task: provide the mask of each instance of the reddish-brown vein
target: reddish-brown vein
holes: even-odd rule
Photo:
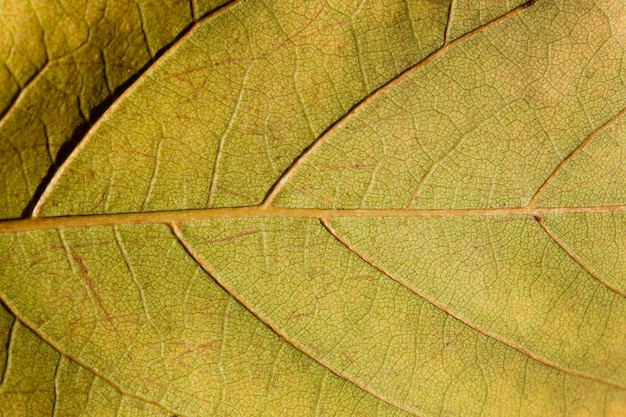
[[[328,219],[320,218],[321,222],[328,231],[333,236],[349,250],[371,266],[417,295],[421,298],[450,316],[458,320],[474,330],[507,346],[516,350],[526,356],[549,367],[564,373],[602,383],[620,389],[626,390],[626,386],[603,378],[578,371],[565,368],[543,358],[532,352],[477,325],[421,291],[394,274],[359,250],[333,228]]]
[[[170,415],[176,415],[180,417],[186,417],[177,411],[171,409],[156,401],[131,393],[126,391],[111,379],[96,369],[91,367],[83,362],[77,357],[67,352],[43,333],[26,318],[21,313],[7,298],[4,293],[0,292],[0,302],[13,314],[14,318],[31,331],[62,356],[74,362],[104,381],[112,387],[122,395],[138,400],[144,403],[156,406]]]
[[[389,82],[376,90],[357,104],[341,118],[332,125],[303,153],[292,164],[275,183],[270,190],[262,204],[263,207],[270,207],[278,194],[283,188],[288,180],[302,163],[323,145],[327,139],[344,126],[366,105],[385,93],[390,89],[406,79],[414,73],[460,43],[492,26],[501,22],[517,14],[527,8],[523,4],[499,17],[490,21],[444,45],[413,66],[407,69]]]
[[[109,322],[113,325],[111,321],[111,316],[98,293],[96,291],[93,282],[89,276],[87,269],[82,259],[73,248],[70,248],[72,257],[79,267],[80,274],[86,283],[89,291],[96,301],[101,310],[104,312],[105,316]]]
[[[351,383],[380,401],[388,404],[404,411],[414,416],[420,417],[419,414],[403,405],[386,398],[372,389],[367,387],[356,380],[345,374],[340,370],[318,358],[304,346],[289,337],[283,330],[272,324],[270,320],[258,311],[239,296],[235,290],[222,280],[213,268],[204,261],[187,240],[176,222],[172,222],[169,226],[181,245],[214,281],[218,285],[235,300],[241,304],[244,308],[270,329],[288,344],[310,358],[342,379]]]
[[[165,60],[185,43],[196,31],[204,22],[222,14],[244,0],[232,0],[232,1],[220,7],[197,21],[175,42],[156,60],[152,64],[149,68],[138,77],[133,84],[129,87],[119,96],[115,100],[91,127],[68,157],[54,174],[35,206],[32,213],[32,217],[37,217],[42,207],[43,203],[47,198],[63,173],[89,141],[93,135],[107,119],[121,104],[126,98],[136,90],[138,86],[158,68],[160,63]]]

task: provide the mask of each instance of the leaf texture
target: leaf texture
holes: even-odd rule
[[[188,31],[193,22],[223,4],[226,0],[204,0],[190,1],[118,0],[114,1],[96,0],[67,1],[61,0],[5,0],[0,3],[0,152],[3,162],[0,171],[3,180],[0,204],[0,218],[15,218],[30,212],[46,183],[89,127],[120,92],[175,39]]]
[[[349,416],[619,416],[626,412],[626,129],[626,4],[611,0],[480,1],[294,2],[236,1],[209,13],[221,4],[179,3],[189,17],[145,20],[139,26],[151,65],[115,82],[137,78],[98,119],[52,176],[29,176],[28,165],[46,171],[51,165],[7,156],[6,184],[16,169],[42,186],[40,198],[31,187],[22,195],[36,198],[31,217],[0,222],[0,409],[4,415]],[[53,64],[41,57],[51,52],[45,42],[25,60],[3,59],[11,75],[0,133],[12,121],[20,133],[35,125],[19,114],[28,97],[47,93],[38,83]],[[13,217],[26,206],[8,186],[6,217]],[[62,143],[71,143],[72,123],[63,123]],[[19,10],[20,19],[33,19],[28,10]],[[19,35],[40,30],[32,23]],[[161,10],[147,1],[144,10]]]

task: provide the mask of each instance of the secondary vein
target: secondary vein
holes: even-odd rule
[[[454,311],[450,309],[440,302],[424,293],[370,258],[353,245],[335,230],[330,222],[326,219],[322,219],[321,222],[328,232],[343,245],[362,260],[391,279],[409,290],[425,301],[431,304],[445,313],[483,335],[499,342],[544,365],[551,368],[570,375],[591,380],[621,389],[626,390],[626,386],[610,380],[593,375],[571,369],[565,368],[541,357],[531,351],[481,327]]]
[[[54,341],[49,338],[43,333],[26,318],[22,314],[8,299],[6,295],[0,292],[0,304],[4,306],[15,318],[15,324],[21,324],[31,331],[44,342],[50,346],[53,350],[69,360],[74,362],[105,382],[122,395],[135,399],[147,404],[150,404],[164,411],[170,415],[176,415],[183,417],[181,413],[173,410],[158,402],[132,393],[125,390],[111,379],[96,369],[91,367],[83,362],[77,357],[66,351]]]
[[[333,135],[335,131],[339,130],[363,108],[369,103],[385,93],[391,88],[409,77],[414,73],[440,56],[456,45],[494,25],[505,20],[517,14],[527,8],[522,5],[498,17],[459,37],[452,41],[448,42],[414,65],[404,71],[387,83],[377,89],[358,103],[341,118],[329,127],[305,152],[301,154],[273,185],[262,204],[263,206],[268,207],[272,205],[275,199],[290,178],[299,166],[303,164],[305,160],[325,143],[328,138]]]

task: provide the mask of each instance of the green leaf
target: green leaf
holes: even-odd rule
[[[626,4],[615,0],[452,1],[290,2],[234,1],[210,13],[218,4],[171,2],[185,13],[164,12],[155,2],[139,3],[140,17],[123,12],[113,25],[142,36],[136,41],[102,30],[104,18],[126,2],[88,2],[61,38],[45,26],[59,11],[49,4],[30,8],[10,3],[23,27],[2,26],[15,35],[3,57],[7,74],[0,134],[9,138],[2,153],[6,190],[3,217],[30,216],[0,223],[0,409],[5,415],[320,416],[453,416],[622,416],[626,410],[626,46]],[[62,60],[93,44],[100,63],[63,70]],[[39,143],[53,139],[72,152],[57,168]],[[115,74],[116,100],[103,112],[109,96],[84,87],[77,74],[102,89],[115,78],[88,74]],[[76,123],[57,112],[81,110],[84,121],[99,118],[84,135],[76,134]],[[64,89],[59,76],[73,81],[62,102],[53,94]],[[133,62],[130,72],[113,70],[115,62]],[[31,34],[44,34],[37,47]]]

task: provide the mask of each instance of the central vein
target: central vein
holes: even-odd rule
[[[482,216],[533,216],[540,217],[546,215],[580,213],[610,213],[626,211],[626,205],[617,205],[613,206],[569,207],[550,207],[546,208],[528,207],[473,209],[331,209],[309,208],[283,208],[258,206],[227,208],[218,208],[131,213],[78,215],[58,217],[38,217],[0,222],[0,233],[59,228],[75,227],[106,226],[125,224],[149,224],[162,223],[166,224],[181,223],[198,220],[225,218],[264,217],[318,218],[359,217],[459,217]]]

